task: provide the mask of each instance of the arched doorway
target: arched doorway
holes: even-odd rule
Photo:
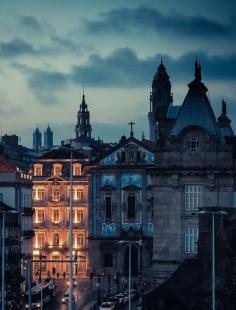
[[[132,245],[131,248],[131,272],[132,276],[137,276],[138,274],[139,269],[138,266],[138,251],[137,247],[136,247]],[[129,269],[129,246],[125,248],[124,255],[124,271],[126,275],[128,275]]]

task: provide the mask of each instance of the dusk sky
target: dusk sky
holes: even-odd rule
[[[140,138],[143,130],[148,138],[148,124],[147,115],[149,107],[149,95],[151,82],[162,57],[171,79],[174,104],[182,104],[187,91],[187,85],[193,78],[193,65],[196,57],[201,61],[203,80],[209,90],[208,94],[217,117],[220,113],[222,97],[228,102],[228,113],[234,123],[236,130],[236,73],[236,0],[175,0],[156,1],[152,0],[86,0],[0,0],[0,108],[2,124],[2,133],[14,133],[20,136],[22,145],[32,146],[32,131],[37,125],[43,133],[48,123],[54,132],[54,143],[59,144],[62,139],[75,137],[74,129],[76,122],[76,117],[82,95],[82,82],[84,78],[86,99],[90,112],[94,138],[99,136],[106,141],[118,141],[121,135],[129,133],[128,122],[132,120],[136,123],[134,130],[136,138]]]

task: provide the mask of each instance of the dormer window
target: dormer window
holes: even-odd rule
[[[61,175],[61,171],[62,165],[60,164],[57,164],[53,165],[53,175],[60,176]]]
[[[40,164],[35,164],[34,167],[34,176],[42,176],[42,170],[43,166]]]
[[[76,176],[80,176],[81,174],[81,164],[74,164],[73,167],[73,175]]]
[[[191,137],[188,142],[188,146],[190,150],[192,153],[196,153],[199,148],[200,143],[198,138],[196,137]]]

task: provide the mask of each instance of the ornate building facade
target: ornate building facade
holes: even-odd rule
[[[70,167],[71,161],[70,156],[70,152],[64,148],[51,151],[45,154],[33,164],[33,207],[35,211],[34,216],[34,222],[33,222],[35,234],[33,249],[33,255],[35,259],[62,260],[69,260],[69,213],[70,191]],[[88,266],[87,240],[88,232],[87,226],[88,206],[87,198],[88,196],[88,180],[85,172],[85,168],[88,164],[87,158],[82,154],[73,150],[73,191],[72,195],[73,213],[73,253],[77,258],[77,263],[74,264],[74,273],[86,274]],[[45,274],[49,272],[51,275],[62,274],[68,271],[67,263],[48,262],[48,263],[34,263],[34,272]]]
[[[147,173],[147,168],[153,166],[155,159],[154,153],[155,149],[152,143],[145,143],[138,140],[133,137],[133,131],[128,139],[123,136],[119,144],[104,154],[96,162],[89,170],[90,174],[89,183],[89,251],[90,267],[94,272],[103,273],[128,272],[128,246],[127,241],[132,240],[132,272],[134,275],[147,273],[151,265],[152,259],[153,215],[153,194],[150,188],[150,177]]]
[[[195,75],[193,81],[188,84],[189,90],[181,106],[170,105],[170,100],[165,101],[166,97],[170,99],[169,93],[170,87],[168,87],[168,97],[163,96],[164,91],[157,90],[157,94],[165,104],[153,100],[155,115],[155,121],[151,126],[151,133],[157,131],[156,141],[157,145],[155,166],[147,170],[151,177],[151,185],[153,189],[154,207],[153,264],[153,272],[159,284],[166,280],[179,265],[187,258],[197,255],[198,251],[198,235],[199,209],[216,207],[220,210],[226,207],[235,207],[235,159],[234,150],[235,138],[226,109],[226,104],[223,100],[221,117],[216,118],[207,95],[207,89],[202,80],[200,63],[195,62]],[[157,85],[168,85],[166,74],[162,84],[160,80]],[[163,75],[158,74],[158,79],[162,79]],[[165,71],[161,63],[161,71]]]

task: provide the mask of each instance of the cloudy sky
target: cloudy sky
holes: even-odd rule
[[[84,78],[86,100],[90,111],[94,137],[99,136],[107,141],[118,140],[123,133],[128,134],[129,130],[127,123],[131,120],[135,121],[135,134],[139,138],[143,129],[147,136],[148,129],[147,115],[149,105],[148,101],[151,82],[162,57],[171,79],[175,104],[181,104],[187,91],[187,83],[193,79],[193,66],[196,56],[200,59],[203,69],[203,79],[209,90],[209,96],[216,114],[220,113],[220,103],[223,97],[227,100],[229,113],[236,125],[236,89],[235,85],[236,73],[236,0],[175,0],[86,0],[0,0],[0,107],[2,126],[2,133],[15,133],[21,136],[21,144],[32,146],[32,130],[37,126],[43,132],[49,123],[54,132],[56,145],[61,139],[74,137],[74,128],[76,121],[76,116],[82,96],[82,82]]]

